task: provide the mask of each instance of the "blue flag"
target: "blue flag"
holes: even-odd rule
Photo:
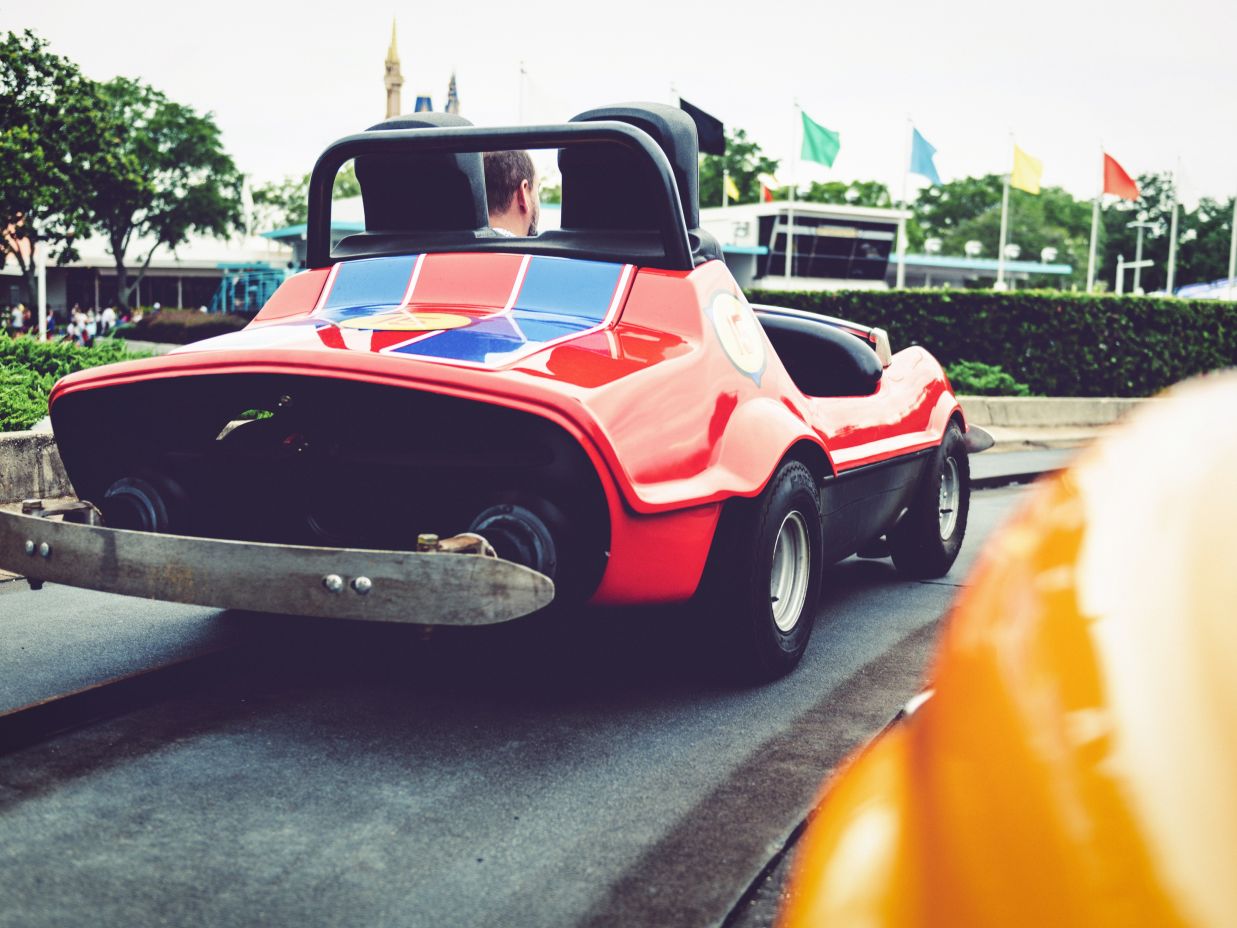
[[[923,176],[934,184],[940,184],[941,182],[933,161],[936,150],[916,129],[912,129],[912,149],[909,168],[910,172]]]

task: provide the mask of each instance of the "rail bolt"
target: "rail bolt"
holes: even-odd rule
[[[342,577],[337,574],[329,574],[324,576],[322,581],[323,585],[328,592],[339,594],[344,588],[344,582]]]
[[[367,594],[371,591],[373,584],[369,577],[359,576],[352,580],[351,585],[353,590],[359,595],[363,596]]]

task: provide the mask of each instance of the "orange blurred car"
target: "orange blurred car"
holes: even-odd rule
[[[1225,373],[1177,387],[1087,451],[1068,472],[1040,487],[1020,514],[995,538],[944,627],[928,690],[912,702],[903,718],[857,755],[832,781],[799,849],[782,928],[828,925],[1071,925],[1110,926],[1237,925],[1237,550],[1237,431],[1237,373]]]

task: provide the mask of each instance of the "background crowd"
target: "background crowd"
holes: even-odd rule
[[[109,305],[98,311],[95,307],[83,308],[77,303],[67,310],[49,310],[47,320],[48,339],[66,342],[85,347],[91,347],[97,338],[110,336],[118,325],[141,321],[142,311],[119,310]],[[19,302],[0,311],[0,329],[12,337],[27,335],[38,336],[38,318],[29,307]]]

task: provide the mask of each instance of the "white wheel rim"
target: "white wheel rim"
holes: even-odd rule
[[[957,461],[952,457],[946,457],[942,471],[938,498],[940,538],[948,541],[956,528],[961,497],[961,485]]]
[[[774,548],[770,581],[770,599],[774,621],[780,631],[789,632],[799,623],[806,600],[809,583],[811,558],[810,539],[805,518],[796,510],[787,515],[779,529]]]

